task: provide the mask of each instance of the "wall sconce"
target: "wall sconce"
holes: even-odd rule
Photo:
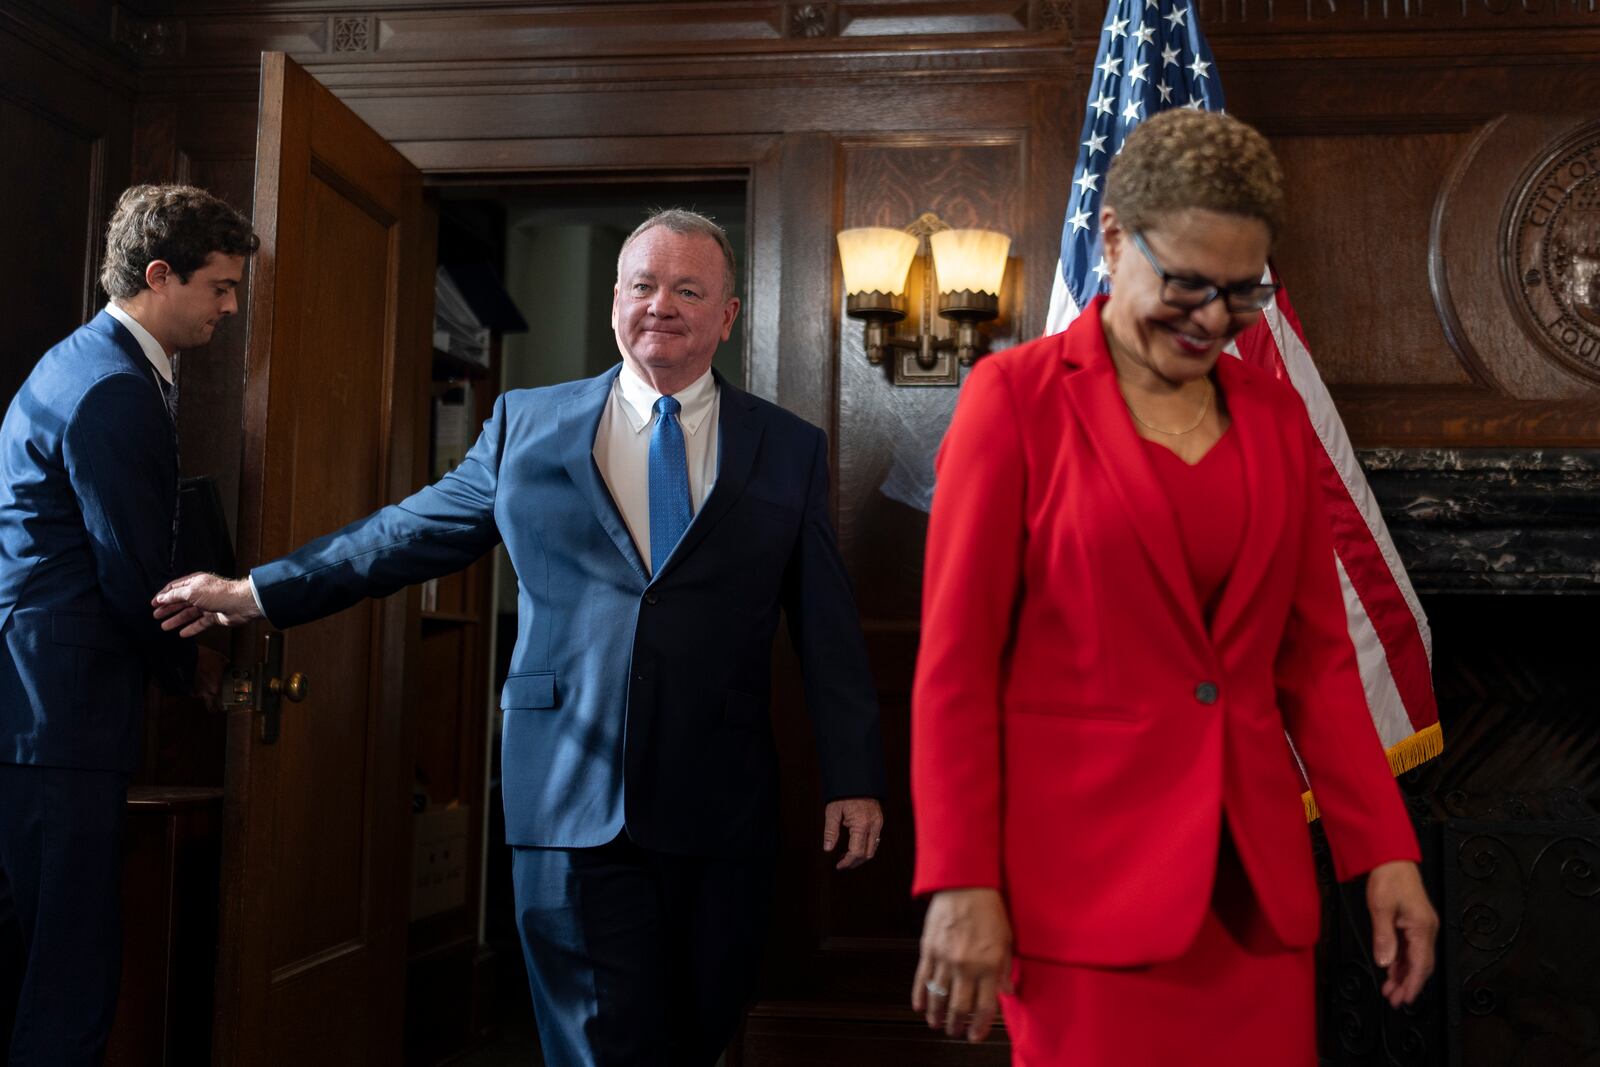
[[[847,315],[864,320],[864,347],[869,364],[878,365],[892,352],[891,380],[897,384],[942,385],[959,383],[959,367],[971,364],[978,353],[977,324],[998,316],[1001,282],[1006,268],[1010,237],[997,232],[972,229],[951,229],[929,212],[904,230],[881,227],[846,229],[837,235],[845,286]],[[907,318],[911,267],[921,257],[920,314],[915,337],[895,336],[894,325]],[[934,337],[933,294],[937,292],[937,314],[956,323],[954,337]]]

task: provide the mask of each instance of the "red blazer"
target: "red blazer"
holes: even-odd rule
[[[1288,387],[1224,355],[1216,371],[1243,457],[1249,510],[1242,548],[1208,629],[1196,600],[1175,518],[1121,400],[1095,302],[1067,331],[987,358],[970,373],[940,453],[926,558],[922,634],[913,698],[912,787],[918,841],[914,892],[963,887],[999,887],[1007,899],[1019,955],[1090,965],[1135,965],[1176,958],[1191,944],[1210,901],[1224,807],[1244,866],[1272,930],[1287,947],[1308,946],[1318,937],[1319,904],[1298,775],[1283,730],[1291,731],[1316,793],[1339,879],[1348,879],[1388,860],[1419,858],[1415,838],[1365,705],[1312,463],[1314,443],[1300,398]]]

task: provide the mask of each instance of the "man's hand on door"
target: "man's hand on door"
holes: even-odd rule
[[[177,579],[167,584],[151,601],[155,617],[160,620],[162,629],[168,631],[181,628],[180,636],[193,637],[215,625],[228,627],[242,625],[262,616],[247,578],[231,580],[212,574],[200,572]]]

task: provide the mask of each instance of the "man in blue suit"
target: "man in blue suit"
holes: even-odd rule
[[[171,357],[178,349],[206,344],[220,319],[234,313],[242,266],[258,243],[248,223],[227,205],[196,188],[140,185],[123,193],[109,226],[101,282],[111,299],[103,311],[44,355],[12,400],[0,429],[0,1048],[9,1044],[10,1067],[101,1063],[115,1005],[120,969],[120,880],[122,832],[129,774],[143,758],[142,720],[147,672],[174,690],[215,697],[222,657],[205,650],[197,673],[195,649],[165,632],[149,617],[148,599],[172,577],[178,480]]]
[[[273,626],[292,626],[466,565],[504,539],[519,580],[519,635],[504,690],[503,783],[520,926],[546,1063],[554,1065],[712,1064],[737,1027],[764,941],[777,832],[777,761],[768,713],[773,642],[781,608],[801,660],[821,766],[825,849],[848,837],[842,868],[865,862],[877,849],[883,776],[876,702],[854,603],[829,516],[827,442],[821,430],[715,376],[711,358],[737,317],[732,250],[720,226],[690,212],[666,211],[649,218],[623,245],[611,315],[623,363],[595,379],[502,395],[469,456],[439,483],[252,572],[248,582],[195,574],[157,596],[157,614],[186,635],[264,615]]]

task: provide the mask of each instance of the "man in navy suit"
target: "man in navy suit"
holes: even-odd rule
[[[875,697],[853,598],[829,516],[827,442],[821,430],[715,376],[711,357],[738,315],[732,250],[720,226],[690,212],[667,210],[648,219],[623,245],[611,315],[623,363],[595,379],[502,395],[468,458],[438,483],[231,583],[207,574],[181,579],[156,598],[163,625],[190,633],[263,616],[274,626],[292,626],[464,566],[503,539],[519,579],[519,635],[504,691],[503,783],[519,920],[546,1063],[557,1065],[712,1064],[738,1025],[764,940],[777,838],[777,761],[768,713],[773,642],[781,608],[800,657],[821,767],[825,850],[848,837],[843,869],[873,856],[881,827],[882,760]]]
[[[148,601],[172,576],[178,480],[171,357],[176,350],[206,344],[220,319],[234,313],[242,266],[258,243],[246,219],[198,188],[140,185],[123,193],[109,226],[101,282],[111,299],[105,310],[44,355],[11,402],[0,428],[0,1048],[9,1043],[10,1066],[99,1064],[111,1025],[120,973],[120,879],[122,831],[129,774],[144,756],[141,724],[148,672],[172,689],[215,697],[222,657],[205,649],[197,672],[195,651],[150,619]]]

